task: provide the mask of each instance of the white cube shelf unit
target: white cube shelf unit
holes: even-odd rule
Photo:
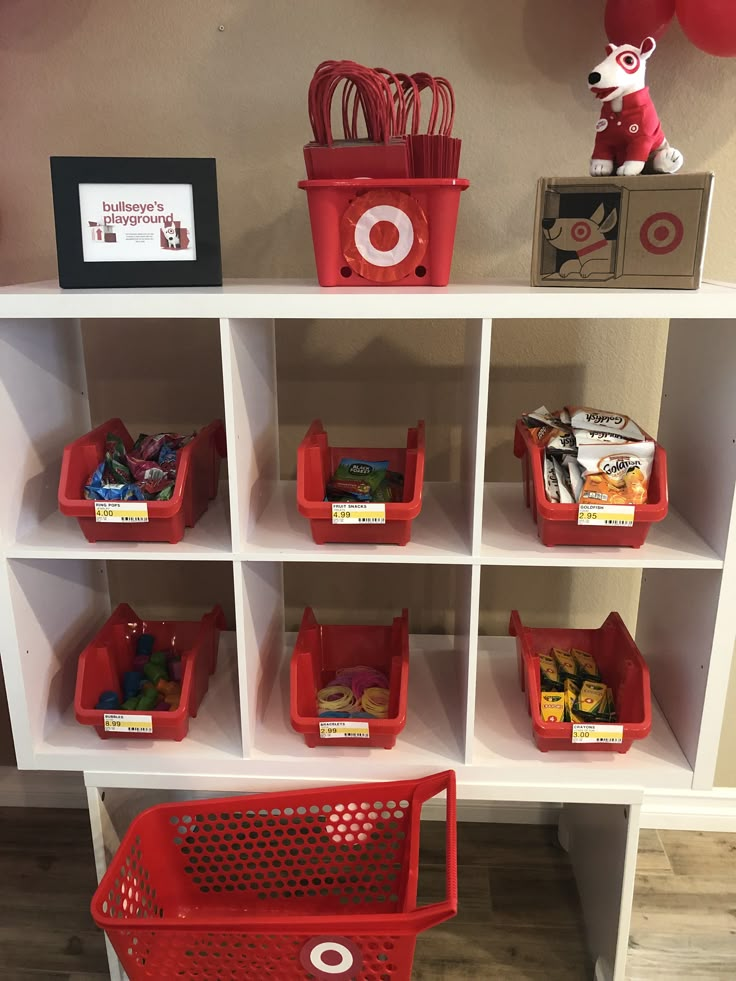
[[[453,767],[461,800],[555,803],[586,907],[590,944],[599,981],[623,980],[638,829],[663,812],[686,826],[694,806],[711,795],[736,631],[736,536],[734,514],[736,483],[736,287],[709,283],[697,292],[589,290],[542,290],[502,283],[441,289],[321,289],[299,282],[242,282],[218,289],[61,291],[52,283],[0,288],[0,458],[8,461],[0,501],[0,647],[19,766],[28,769],[85,771],[100,869],[104,868],[103,832],[112,826],[103,806],[103,790],[110,791],[122,814],[168,794],[250,792],[294,786],[413,777]],[[542,547],[518,485],[486,482],[486,426],[494,318],[602,318],[670,318],[658,437],[669,453],[670,514],[640,550]],[[279,320],[288,318],[465,320],[461,473],[457,483],[427,483],[423,509],[407,547],[315,545],[296,507],[294,482],[280,480],[275,340]],[[62,446],[91,427],[80,320],[108,318],[214,318],[219,320],[228,450],[228,481],[205,516],[177,546],[85,541],[75,522],[58,514],[56,496]],[[502,567],[643,569],[635,635],[652,671],[653,731],[626,754],[537,752],[517,679],[513,640],[478,635],[483,570]],[[339,563],[347,580],[368,566],[381,565],[420,588],[435,566],[447,566],[454,583],[452,635],[412,637],[408,724],[393,750],[307,748],[288,723],[288,659],[292,639],[284,634],[284,566],[297,563]],[[222,638],[222,658],[209,693],[184,742],[102,740],[73,720],[73,689],[78,651],[110,612],[107,562],[225,562],[232,572],[236,629]],[[603,902],[590,875],[590,858],[603,842],[609,842],[613,893]]]

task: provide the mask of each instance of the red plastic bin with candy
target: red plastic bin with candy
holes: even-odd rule
[[[75,695],[75,715],[79,723],[94,727],[100,737],[154,738],[180,741],[188,734],[190,716],[195,718],[209,685],[209,678],[216,668],[220,632],[225,628],[224,612],[217,605],[199,621],[144,620],[128,604],[120,604],[79,657]]]
[[[180,542],[187,527],[195,525],[217,493],[221,458],[227,454],[223,422],[215,421],[189,437],[168,433],[151,436],[140,435],[135,442],[120,419],[112,418],[66,446],[63,453],[58,496],[60,512],[75,518],[88,541]]]
[[[392,748],[406,723],[409,667],[408,614],[407,609],[388,626],[321,625],[310,607],[304,613],[291,661],[290,678],[291,724],[295,731],[303,734],[308,747],[325,746],[335,747],[354,746]]]

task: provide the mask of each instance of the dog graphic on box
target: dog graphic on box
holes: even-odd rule
[[[558,270],[544,278],[610,278],[615,272],[614,234],[618,224],[618,211],[615,207],[607,213],[605,205],[602,201],[595,208],[592,214],[569,217],[544,217],[542,221],[544,241],[560,253],[569,254]],[[585,195],[583,201],[589,200],[590,196]]]

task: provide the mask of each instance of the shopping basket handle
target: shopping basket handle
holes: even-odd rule
[[[410,874],[415,880],[411,885],[415,895],[418,876],[421,811],[422,804],[446,790],[446,896],[443,901],[417,909],[403,916],[417,933],[431,928],[456,915],[458,906],[457,887],[457,837],[456,814],[456,775],[452,769],[420,780],[413,799],[412,839],[410,861],[412,870]]]

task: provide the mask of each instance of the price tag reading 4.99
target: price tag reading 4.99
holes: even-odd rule
[[[619,744],[623,743],[623,725],[619,724],[573,724],[572,737],[572,742],[576,744],[593,744],[598,743]]]
[[[332,504],[332,524],[386,524],[385,503],[353,502],[339,502]]]
[[[612,505],[580,504],[578,511],[578,525],[601,527],[633,527],[635,514],[635,505]]]

